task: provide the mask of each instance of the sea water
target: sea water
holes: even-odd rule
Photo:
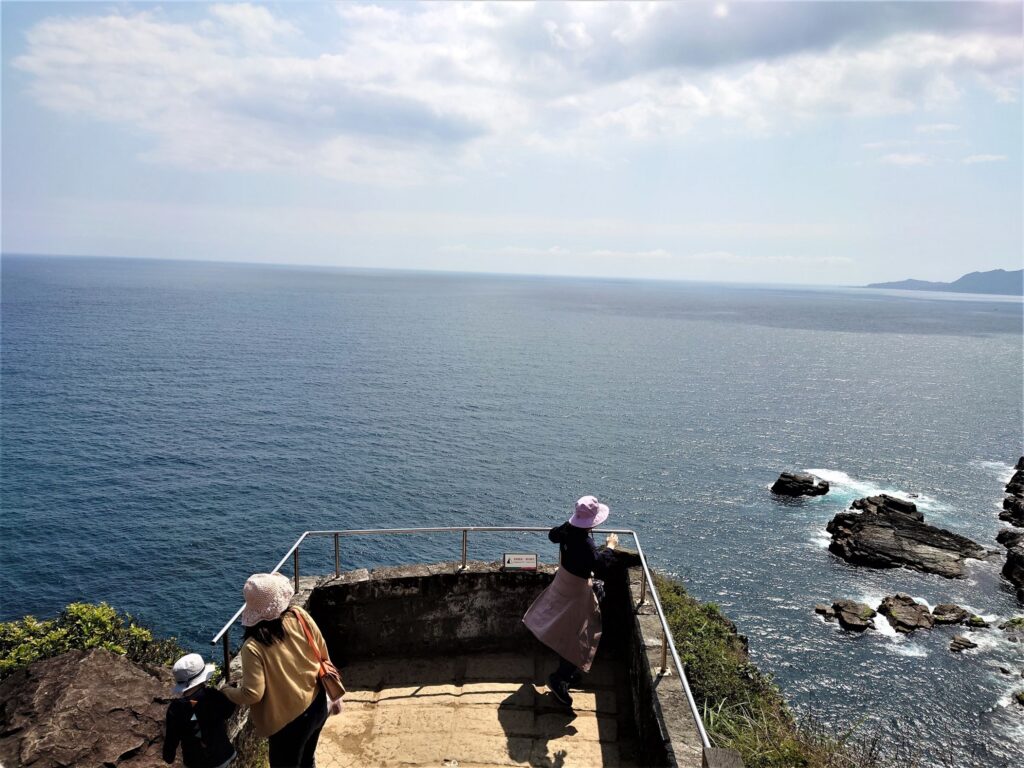
[[[927,520],[994,547],[1002,488],[1022,447],[1022,301],[904,292],[354,271],[206,263],[3,256],[2,262],[1,614],[51,616],[70,600],[107,601],[198,650],[214,654],[207,641],[238,606],[247,574],[272,567],[303,529],[484,525],[549,526],[564,520],[577,496],[593,492],[612,506],[610,524],[639,531],[652,564],[683,579],[697,597],[718,603],[749,638],[753,660],[776,679],[793,704],[829,725],[906,734],[934,755],[956,754],[959,765],[1019,765],[1024,718],[1009,694],[1023,686],[1024,652],[995,629],[971,635],[981,647],[959,656],[948,651],[952,627],[900,637],[882,620],[877,631],[854,637],[814,615],[813,605],[845,596],[874,603],[900,590],[932,605],[952,601],[993,619],[1022,613],[994,562],[970,562],[965,580],[851,567],[827,552],[826,522],[855,498],[882,491],[916,496]],[[459,557],[457,535],[343,541],[342,568]],[[773,499],[767,488],[784,469],[810,469],[833,484],[828,496],[789,502]],[[492,558],[504,551],[534,551],[554,559],[544,536],[471,537],[470,558]],[[333,570],[332,543],[318,540],[301,550],[304,573]]]

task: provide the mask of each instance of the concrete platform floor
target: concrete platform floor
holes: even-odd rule
[[[317,756],[318,768],[367,768],[373,766],[434,766],[450,768],[480,768],[496,766],[533,766],[539,768],[595,768],[599,766],[628,767],[637,765],[632,729],[630,696],[625,670],[608,660],[598,659],[580,690],[572,690],[575,711],[570,711],[553,699],[546,687],[546,678],[557,666],[557,656],[544,650],[525,654],[484,654],[466,657],[362,662],[341,669],[347,690],[344,713],[329,719],[321,734]]]

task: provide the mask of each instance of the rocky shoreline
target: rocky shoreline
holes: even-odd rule
[[[996,540],[1007,548],[1006,561],[1001,573],[1015,588],[1018,601],[1024,605],[1024,455],[1015,464],[1015,472],[1005,487],[1005,493],[999,519],[1009,523],[1013,527],[1004,529],[997,534]]]

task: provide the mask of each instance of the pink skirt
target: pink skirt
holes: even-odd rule
[[[536,637],[559,655],[585,672],[589,670],[598,647],[602,631],[602,620],[600,608],[589,579],[580,578],[561,568],[556,573],[553,581],[535,600],[523,617],[523,622]]]

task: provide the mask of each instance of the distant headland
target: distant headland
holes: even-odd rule
[[[868,284],[866,288],[897,289],[1009,295],[1024,295],[1024,269],[1012,271],[997,269],[989,271],[969,273],[950,283],[925,281],[913,279],[891,282]]]

